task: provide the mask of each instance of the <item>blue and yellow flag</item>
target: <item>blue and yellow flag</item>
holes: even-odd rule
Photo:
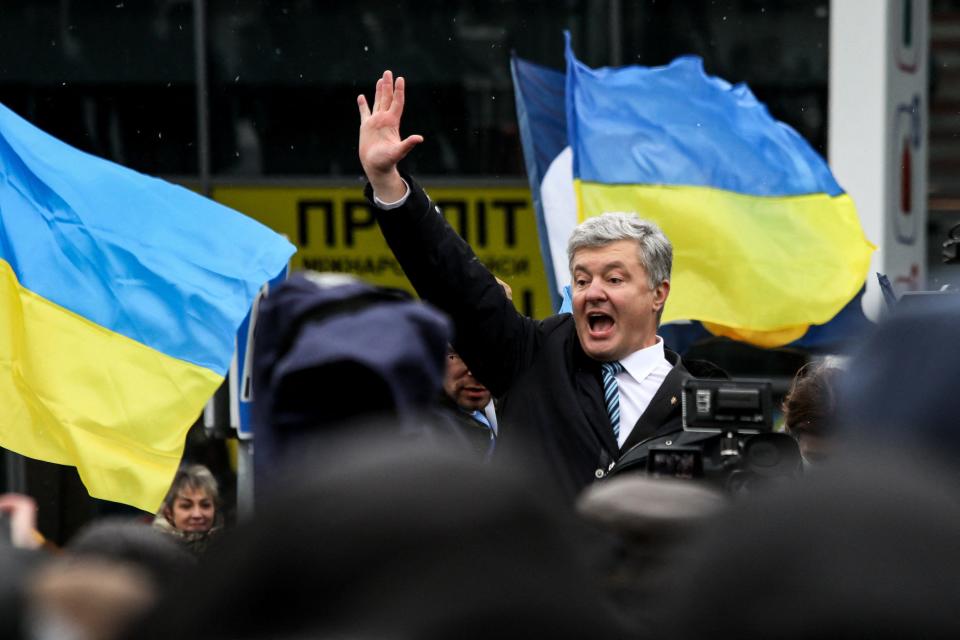
[[[566,185],[572,193],[572,181],[567,170],[561,179],[563,184],[553,191],[544,183],[548,174],[555,176],[558,170],[551,171],[560,155],[568,150],[565,102],[565,77],[563,73],[530,62],[511,54],[511,68],[518,125],[537,223],[540,246],[549,292],[554,296],[555,308],[560,304],[560,293],[569,282],[569,271],[566,258],[566,243],[575,225],[575,215],[572,200],[564,190]]]
[[[34,458],[75,467],[91,495],[155,511],[170,484],[182,454],[186,433],[222,380],[230,364],[236,332],[260,286],[285,267],[295,248],[285,239],[255,221],[192,192],[79,151],[51,137],[0,104],[0,440],[0,446]]]
[[[721,79],[706,75],[701,59],[687,55],[666,66],[591,69],[575,58],[567,35],[566,94],[568,138],[573,151],[573,173],[579,220],[608,211],[633,211],[659,225],[673,243],[675,252],[671,291],[662,320],[699,319],[710,331],[763,346],[784,345],[803,335],[809,325],[827,323],[863,288],[874,246],[865,239],[853,202],[837,183],[826,163],[794,129],[774,119],[744,84],[733,86]]]

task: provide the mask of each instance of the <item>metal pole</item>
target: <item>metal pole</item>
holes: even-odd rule
[[[621,27],[622,7],[621,0],[610,0],[609,5],[609,49],[610,65],[615,67],[623,65],[623,32]]]
[[[207,56],[206,0],[194,0],[194,30],[198,168],[200,184],[200,192],[207,197],[212,197],[209,115],[209,86]],[[242,519],[248,519],[253,514],[253,446],[251,442],[238,442],[237,497],[238,516]],[[219,435],[226,435],[230,428],[229,403],[227,396],[229,392],[228,386],[233,382],[228,378],[227,385],[222,386],[208,403],[204,411],[204,422],[206,427]]]
[[[209,92],[207,70],[207,61],[205,0],[194,0],[194,31],[197,131],[198,167],[201,193],[207,197],[211,196],[210,167],[209,107],[208,102]]]
[[[3,450],[5,471],[5,489],[7,492],[22,493],[26,493],[26,485],[25,462],[24,457],[10,450]]]
[[[194,36],[197,136],[198,171],[200,184],[200,193],[209,198],[212,194],[210,174],[210,148],[207,61],[205,0],[193,0],[194,16]],[[228,416],[223,412],[227,402],[225,398],[226,388],[222,385],[204,407],[203,418],[204,427],[215,433],[228,421]]]
[[[254,442],[250,440],[239,440],[237,454],[237,515],[239,521],[249,520],[254,515],[254,475],[253,468]]]

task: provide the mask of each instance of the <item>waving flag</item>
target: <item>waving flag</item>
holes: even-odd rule
[[[775,120],[744,84],[733,86],[721,79],[705,75],[700,58],[685,56],[662,68],[632,67],[593,70],[576,60],[567,38],[566,96],[568,133],[573,153],[573,172],[580,220],[607,211],[634,211],[660,225],[675,247],[672,289],[662,320],[697,319],[713,332],[768,346],[783,345],[803,335],[809,325],[826,323],[863,288],[873,247],[864,236],[852,201],[836,182],[824,160],[790,127]]]
[[[283,269],[294,249],[285,239],[255,221],[178,186],[143,175],[75,149],[51,137],[0,104],[0,407],[0,446],[34,458],[76,467],[91,495],[154,511],[161,501],[181,459],[185,435],[223,379],[230,363],[236,332],[260,286]]]
[[[852,204],[833,179],[824,161],[790,128],[773,120],[746,87],[735,87],[705,75],[697,58],[682,58],[669,67],[590,70],[575,60],[568,44],[568,76],[513,57],[512,64],[519,122],[529,177],[539,220],[546,267],[560,291],[569,280],[565,251],[566,238],[579,220],[603,210],[629,210],[659,222],[675,244],[674,284],[666,312],[666,318],[704,319],[711,331],[762,346],[832,347],[867,324],[855,295],[862,287],[872,246],[864,240]],[[677,325],[676,321],[661,328],[674,347],[707,335],[698,322]],[[573,146],[585,159],[578,192],[574,190]],[[579,100],[563,118],[556,115],[570,97],[570,87]],[[773,297],[751,296],[759,284]],[[689,111],[705,107],[708,112],[697,120]],[[717,195],[725,206],[715,215]],[[696,201],[679,203],[680,193]],[[691,276],[695,289],[683,291]],[[806,195],[776,196],[779,191]],[[782,175],[787,166],[797,175]],[[827,288],[813,286],[826,280]]]
[[[566,242],[577,223],[566,122],[565,77],[563,73],[534,64],[511,55],[511,67],[520,134],[538,227],[541,249],[550,292],[559,300],[564,285],[569,284],[569,269],[567,265]]]

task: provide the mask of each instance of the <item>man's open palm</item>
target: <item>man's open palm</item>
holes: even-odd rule
[[[399,130],[404,104],[404,80],[401,76],[394,82],[392,74],[388,69],[377,82],[374,102],[372,110],[368,107],[366,99],[362,94],[357,99],[361,121],[359,137],[359,155],[361,163],[369,179],[374,182],[378,177],[393,173],[398,162],[402,159],[418,144],[424,140],[421,135],[412,135],[402,140]]]

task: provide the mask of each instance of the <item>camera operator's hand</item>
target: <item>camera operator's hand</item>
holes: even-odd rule
[[[368,107],[365,96],[361,94],[357,99],[360,114],[359,155],[361,163],[377,198],[385,202],[393,202],[401,199],[406,193],[406,188],[397,169],[397,164],[418,144],[424,140],[421,135],[413,135],[401,140],[399,129],[405,98],[405,83],[402,77],[397,78],[395,84],[391,70],[387,70],[377,82],[374,102],[372,110]]]
[[[42,545],[43,539],[36,530],[36,515],[37,507],[35,501],[30,496],[14,493],[0,494],[0,512],[7,516],[10,524],[10,538],[14,547],[29,549],[37,549]]]

